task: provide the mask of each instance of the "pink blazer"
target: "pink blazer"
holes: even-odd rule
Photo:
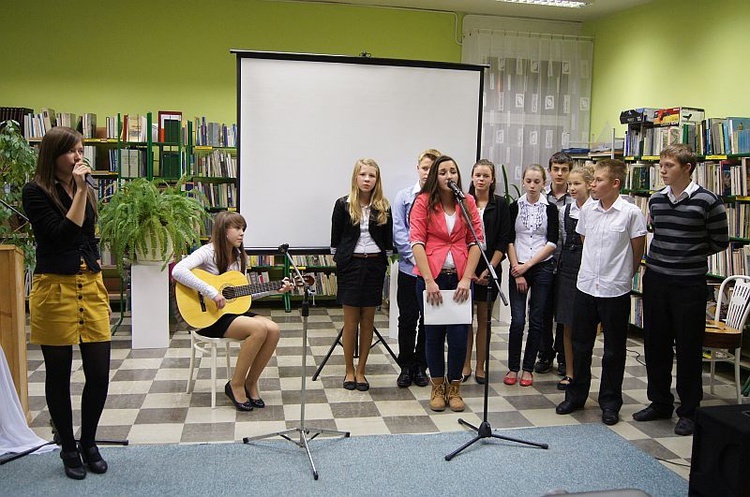
[[[466,267],[470,246],[475,244],[473,236],[467,225],[460,207],[456,205],[456,222],[452,233],[448,233],[444,209],[439,202],[434,211],[428,213],[429,194],[424,193],[418,195],[414,202],[410,215],[410,245],[420,244],[424,246],[432,276],[437,277],[450,250],[453,257],[459,277],[463,277]],[[481,219],[473,196],[467,195],[466,200],[473,227],[482,243],[484,243],[484,237]],[[415,266],[414,273],[421,276],[419,269]]]

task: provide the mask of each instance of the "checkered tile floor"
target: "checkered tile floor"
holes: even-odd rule
[[[128,439],[132,444],[229,442],[300,426],[300,390],[302,367],[302,321],[297,310],[287,314],[281,309],[253,308],[256,312],[270,316],[282,327],[282,339],[261,380],[262,396],[268,406],[248,413],[237,412],[223,393],[223,369],[218,367],[217,408],[211,409],[209,357],[200,366],[193,394],[186,393],[190,351],[189,333],[177,330],[168,349],[132,350],[128,318],[113,339],[110,390],[98,433],[100,439]],[[316,382],[309,379],[323,360],[343,323],[341,308],[312,308],[308,323],[308,338],[306,427],[350,431],[352,435],[437,432],[463,430],[456,420],[460,417],[475,425],[482,420],[483,388],[471,379],[461,387],[468,408],[462,413],[434,413],[428,408],[429,387],[401,389],[395,386],[398,368],[382,345],[374,346],[368,361],[367,377],[371,385],[369,392],[343,390],[344,363],[341,346],[336,348]],[[596,400],[603,343],[598,339],[594,361],[592,393],[586,409],[564,416],[557,415],[553,409],[565,396],[555,388],[559,377],[553,372],[536,376],[533,387],[507,386],[500,381],[506,370],[507,326],[494,322],[491,351],[491,375],[488,420],[494,429],[588,423],[600,423],[600,412]],[[630,416],[647,403],[642,341],[631,336],[624,382],[624,405],[621,411],[621,422],[610,428],[687,479],[693,438],[673,435],[675,419],[636,423]],[[33,429],[42,437],[50,440],[49,418],[44,395],[44,365],[38,346],[29,345],[28,357],[30,405]],[[703,406],[733,403],[734,388],[722,374],[712,395],[706,390]],[[79,405],[83,382],[80,358],[76,354],[73,365],[72,386],[74,406]],[[383,311],[376,314],[376,328],[388,337],[388,315]],[[397,342],[388,338],[388,342],[397,353]],[[74,420],[80,420],[80,411],[75,411]]]

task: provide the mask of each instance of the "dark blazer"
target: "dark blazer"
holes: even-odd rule
[[[352,224],[347,205],[348,194],[335,201],[332,217],[331,238],[331,247],[336,249],[334,260],[338,266],[342,266],[349,262],[360,235],[360,224]],[[379,211],[372,207],[370,214],[369,225],[369,232],[375,242],[380,249],[380,255],[379,259],[383,264],[387,264],[387,252],[393,252],[393,225],[390,207],[387,214],[387,222],[383,225],[376,224]]]
[[[485,253],[489,261],[496,250],[500,251],[504,254],[507,254],[507,248],[510,241],[511,226],[509,210],[508,204],[504,198],[494,194],[486,206],[483,215],[486,246]],[[486,267],[484,259],[480,258],[475,274],[480,275]],[[500,264],[494,268],[497,272]]]

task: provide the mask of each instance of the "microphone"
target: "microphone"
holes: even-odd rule
[[[93,177],[90,173],[87,173],[85,176],[85,180],[88,186],[89,186],[93,189],[96,189],[95,181]]]
[[[447,182],[447,186],[452,190],[454,194],[457,198],[462,200],[465,199],[465,194],[458,186],[454,181],[449,179]]]
[[[289,245],[290,244],[287,243],[283,244],[278,247],[278,251],[282,254],[284,254],[288,251],[289,247]]]

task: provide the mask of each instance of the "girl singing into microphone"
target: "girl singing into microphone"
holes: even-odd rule
[[[440,156],[432,165],[424,185],[414,202],[410,216],[410,240],[416,264],[418,302],[424,306],[422,295],[425,291],[428,303],[435,305],[442,303],[441,290],[455,290],[454,299],[460,303],[471,298],[471,284],[480,255],[480,250],[457,202],[463,202],[479,240],[483,242],[482,222],[473,197],[467,196],[459,201],[449,183],[453,181],[461,192],[460,172],[454,160],[446,156]],[[470,324],[455,325],[425,326],[426,356],[432,383],[430,408],[435,411],[443,411],[447,403],[453,411],[462,411],[465,407],[460,392],[463,365],[466,354],[468,332]],[[444,350],[446,339],[448,343],[448,366],[446,387]]]
[[[94,473],[105,473],[108,468],[95,443],[96,432],[108,391],[110,359],[110,311],[108,297],[101,274],[98,244],[94,234],[97,215],[97,202],[95,192],[88,187],[85,179],[90,170],[83,160],[82,135],[71,128],[58,126],[47,132],[41,142],[34,179],[24,186],[22,194],[24,210],[31,223],[36,243],[36,263],[29,302],[30,312],[31,343],[40,344],[46,368],[45,393],[50,415],[62,447],[61,456],[67,477],[81,480],[87,475],[83,463]],[[86,382],[81,397],[81,433],[79,446],[74,439],[70,387],[73,345],[79,345]]]

